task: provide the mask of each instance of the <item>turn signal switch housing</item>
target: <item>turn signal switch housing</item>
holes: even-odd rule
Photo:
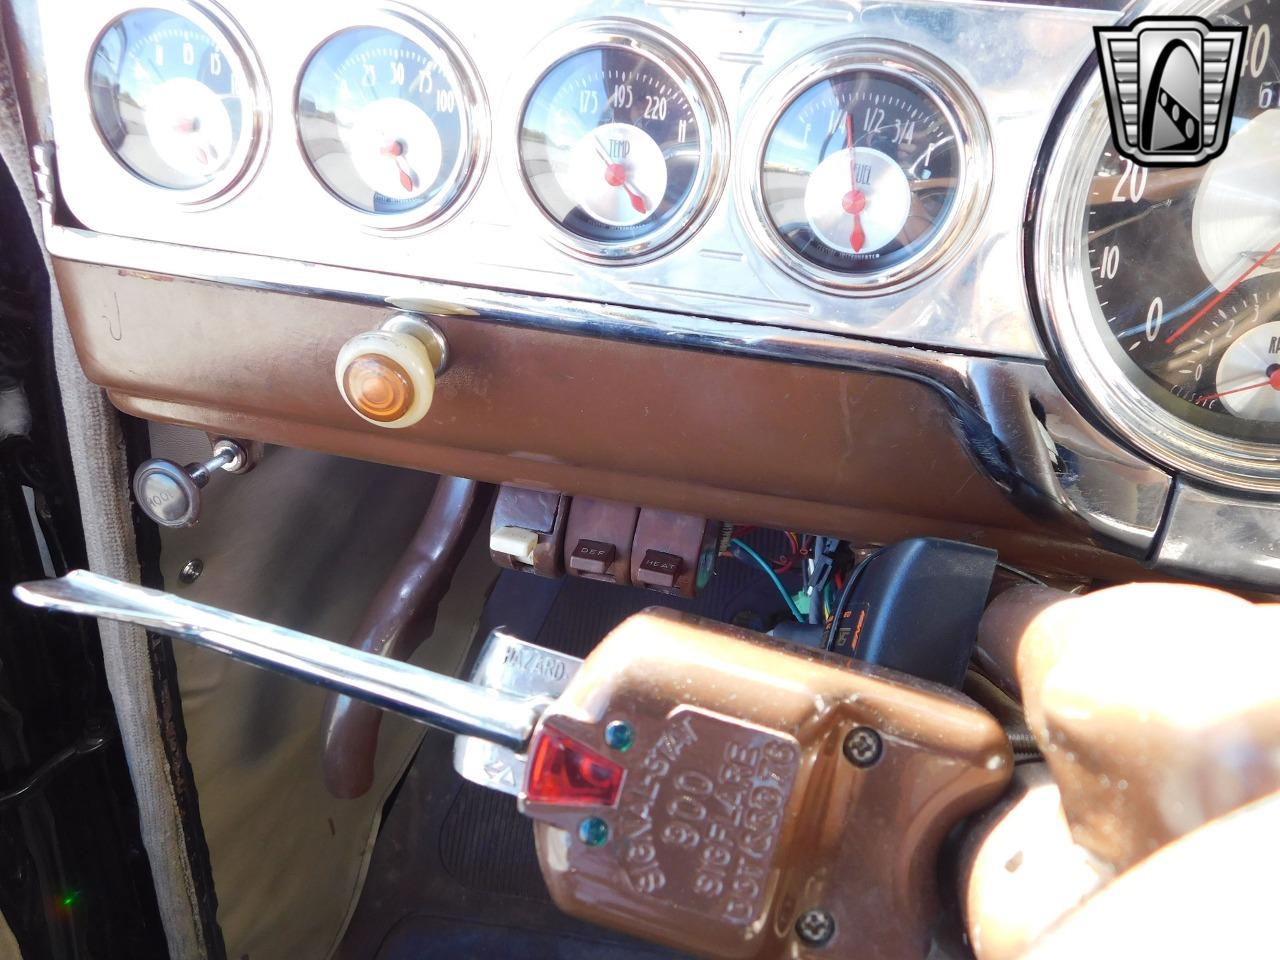
[[[403,312],[391,318],[377,330],[361,333],[347,341],[339,352],[335,367],[336,384],[345,402],[362,419],[381,427],[405,429],[421,421],[431,407],[434,398],[436,378],[446,367],[448,350],[444,335],[427,319]]]

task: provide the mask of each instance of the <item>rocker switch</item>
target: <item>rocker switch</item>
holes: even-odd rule
[[[606,575],[617,556],[616,545],[584,539],[578,541],[569,558],[570,568],[581,573]]]

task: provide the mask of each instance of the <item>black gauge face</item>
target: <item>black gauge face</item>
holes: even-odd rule
[[[118,161],[137,176],[157,186],[178,190],[193,190],[238,174],[246,158],[253,120],[253,100],[242,61],[224,38],[216,37],[187,17],[161,9],[138,9],[121,16],[104,31],[95,49],[90,70],[90,92],[94,121],[105,143]]]
[[[423,220],[432,208],[442,208],[460,187],[470,155],[468,120],[469,102],[448,55],[424,36],[420,41],[398,31],[380,27],[358,27],[334,35],[315,52],[305,68],[298,90],[297,111],[300,136],[305,155],[317,177],[334,195],[358,211],[392,219]]]
[[[820,81],[801,92],[778,118],[765,147],[760,186],[770,224],[789,248],[810,264],[854,280],[886,273],[923,253],[940,237],[955,207],[961,174],[961,141],[955,126],[933,98],[913,82],[881,68],[855,68]]]
[[[1242,69],[1226,152],[1206,166],[1179,168],[1146,168],[1119,156],[1111,140],[1098,160],[1089,195],[1085,227],[1091,285],[1096,289],[1095,314],[1105,343],[1124,373],[1151,399],[1180,418],[1214,433],[1246,441],[1280,441],[1280,181],[1276,175],[1280,142],[1280,46],[1273,47],[1272,36],[1280,32],[1280,9],[1269,0],[1235,5],[1214,21],[1248,26]]]
[[[695,204],[709,159],[708,132],[703,129],[688,92],[666,67],[633,49],[603,45],[582,50],[558,62],[538,82],[525,107],[521,125],[520,152],[524,176],[534,197],[549,218],[577,237],[603,245],[633,243],[681,221]]]

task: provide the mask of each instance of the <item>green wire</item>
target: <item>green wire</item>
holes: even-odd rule
[[[804,622],[804,618],[793,599],[770,564],[753,549],[740,539],[736,538],[731,540],[731,544],[739,549],[749,557],[766,572],[786,602],[792,616],[799,622]]]

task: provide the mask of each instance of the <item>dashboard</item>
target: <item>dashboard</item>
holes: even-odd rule
[[[1279,585],[1280,297],[1276,297],[1280,58],[1269,38],[1280,11],[1262,2],[1149,4],[1124,19],[1160,12],[1206,17],[1200,42],[1240,84],[1195,108],[1200,142],[1221,134],[1225,150],[1207,163],[1146,167],[1124,156],[1108,118],[1093,30],[1117,22],[1114,10],[990,2],[793,3],[674,0],[447,5],[323,2],[298,11],[244,0],[36,3],[48,101],[30,103],[48,134],[36,148],[49,245],[83,366],[125,412],[206,430],[491,479],[873,539],[926,531],[990,542],[1044,570],[1132,575],[1139,565],[1266,589]],[[440,339],[435,405],[398,420],[352,402],[340,359],[352,338],[380,328],[393,313],[423,317]]]

